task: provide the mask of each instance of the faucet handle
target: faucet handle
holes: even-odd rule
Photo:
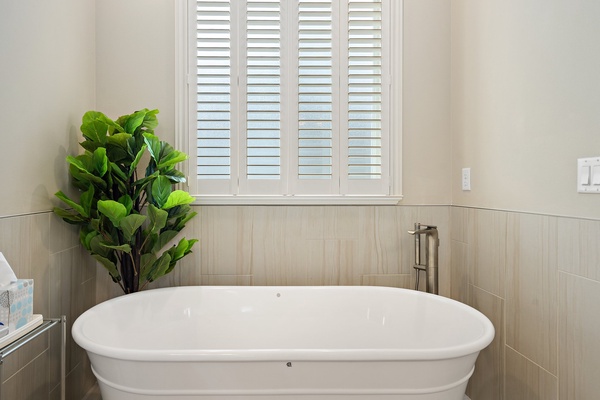
[[[413,230],[409,230],[408,233],[412,235],[426,234],[431,232],[433,230],[437,230],[437,226],[420,224],[415,224],[415,229]]]

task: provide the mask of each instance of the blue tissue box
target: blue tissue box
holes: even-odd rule
[[[0,287],[0,323],[9,328],[9,332],[12,332],[27,324],[32,319],[33,313],[33,298],[34,284],[33,279],[20,279],[16,282],[6,286]]]

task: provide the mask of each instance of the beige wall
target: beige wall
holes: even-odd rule
[[[600,3],[591,1],[453,0],[451,9],[452,127],[452,296],[470,304],[488,315],[496,327],[496,339],[479,357],[476,371],[470,382],[469,393],[473,400],[528,399],[560,400],[596,398],[600,385],[591,371],[600,370],[598,303],[600,273],[597,249],[600,243],[600,196],[576,194],[576,158],[600,155],[600,78],[600,44],[597,39],[600,32]],[[464,193],[460,187],[461,167],[471,167],[472,190]]]
[[[404,46],[403,79],[402,171],[404,204],[450,204],[451,196],[451,163],[450,106],[450,23],[449,19],[450,3],[446,0],[405,0],[403,42]],[[130,0],[126,2],[119,0],[104,0],[97,3],[97,108],[114,117],[144,107],[160,109],[158,130],[161,136],[173,144],[175,121],[174,96],[175,91],[174,36],[175,1],[169,0]]]
[[[564,1],[482,0],[478,1],[452,0],[452,131],[453,137],[452,204],[581,217],[600,218],[600,196],[576,194],[576,158],[600,155],[600,78],[600,43],[596,39],[600,33],[600,2],[584,0]],[[461,167],[471,167],[472,190],[464,193],[460,187]]]
[[[86,356],[70,339],[70,327],[76,317],[95,302],[95,269],[79,246],[76,232],[49,212],[54,202],[52,196],[58,189],[69,190],[65,157],[78,151],[79,127],[83,112],[95,107],[95,28],[93,0],[14,1],[0,0],[0,140],[0,167],[2,171],[0,183],[0,249],[20,278],[34,278],[34,313],[49,317],[68,316],[67,379],[68,399],[80,399],[94,383]],[[60,327],[53,329],[3,360],[2,399],[59,399]]]
[[[65,156],[76,151],[81,114],[95,105],[94,78],[95,46],[94,0],[16,1],[0,0],[0,119],[2,126],[0,132],[0,164],[1,174],[0,217],[49,210],[51,206],[50,198],[58,189],[67,187],[67,172]]]
[[[403,142],[402,169],[404,204],[451,204],[452,187],[451,150],[452,146],[450,130],[451,125],[450,108],[450,0],[404,0],[403,53],[403,107],[402,111],[403,125],[402,138]]]
[[[174,0],[102,0],[96,2],[96,46],[97,50],[96,65],[96,95],[97,110],[103,112],[112,118],[131,113],[142,108],[160,109],[158,133],[170,143],[174,143],[175,93],[175,26]]]

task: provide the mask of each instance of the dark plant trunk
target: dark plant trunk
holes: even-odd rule
[[[139,270],[141,263],[140,248],[142,244],[142,235],[140,230],[136,234],[135,246],[132,246],[131,254],[123,254],[121,268],[121,273],[123,280],[123,287],[126,294],[138,292],[139,290]]]
[[[122,282],[124,290],[126,294],[137,292],[139,289],[139,275],[135,272],[137,272],[137,265],[139,265],[139,261],[135,267],[132,258],[129,254],[124,254],[123,256],[121,268]],[[135,250],[131,255],[135,257]]]
[[[126,294],[134,293],[139,291],[139,268],[141,264],[140,249],[142,241],[141,231],[137,231],[135,239],[135,246],[132,246],[131,254],[127,254],[123,253],[121,269],[121,273],[123,280],[123,287]],[[129,180],[129,187],[132,188],[137,177],[137,173],[133,173]],[[135,200],[134,209],[139,212],[140,206],[139,197]],[[129,196],[134,199],[134,191],[129,189]]]

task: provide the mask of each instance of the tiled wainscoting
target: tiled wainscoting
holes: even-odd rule
[[[184,285],[379,285],[414,288],[414,238],[407,233],[418,222],[438,225],[440,229],[440,292],[450,295],[450,208],[446,206],[289,206],[204,206],[197,209],[199,215],[185,228],[185,237],[201,239],[194,253],[181,261],[173,272],[156,282],[153,287]],[[104,300],[120,293],[105,273],[98,277],[98,300]]]
[[[600,382],[597,372],[600,368],[600,246],[600,221],[509,212],[452,207],[451,215],[452,259],[452,297],[466,302],[485,313],[496,326],[496,337],[491,346],[481,353],[468,393],[473,400],[551,400],[555,399],[566,400],[595,399],[600,395]]]
[[[155,283],[154,287],[180,285],[379,285],[413,288],[414,238],[406,233],[417,222],[439,225],[440,233],[440,292],[478,308],[492,320],[497,330],[493,344],[481,353],[468,393],[472,400],[575,400],[596,398],[600,388],[596,373],[600,368],[600,239],[600,221],[448,206],[303,206],[281,207],[251,206],[207,206],[197,208],[199,215],[185,229],[186,237],[200,239],[195,252],[181,262],[174,272]],[[35,278],[34,312],[50,316],[68,315],[69,331],[73,320],[84,310],[98,302],[120,294],[104,270],[95,266],[78,245],[77,232],[50,213],[0,218],[0,249],[15,268],[17,276]],[[12,399],[58,399],[58,357],[59,329],[8,358],[4,368],[3,396]],[[94,382],[85,353],[69,339],[68,352],[68,400],[80,400]]]
[[[73,320],[85,310],[95,304],[96,297],[95,267],[90,258],[79,246],[77,231],[60,220],[50,213],[40,213],[31,215],[0,218],[0,250],[5,256],[19,278],[34,278],[34,313],[49,317],[67,316],[68,339],[67,344],[67,399],[81,399],[94,382],[86,355],[71,339],[70,331]],[[4,360],[2,375],[2,399],[24,400],[29,399],[44,399],[57,400],[60,396],[60,339],[61,331],[59,326],[42,335]]]

